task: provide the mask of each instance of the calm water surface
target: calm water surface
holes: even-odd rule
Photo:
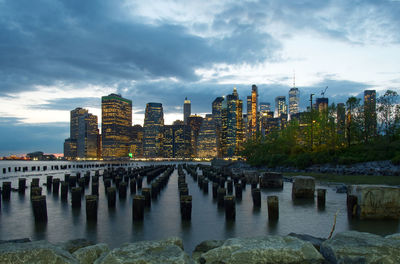
[[[326,206],[325,210],[318,210],[316,202],[292,201],[291,194],[291,183],[285,183],[283,190],[279,191],[270,191],[262,190],[262,206],[259,210],[253,208],[250,184],[243,192],[243,200],[236,203],[236,222],[225,222],[224,210],[218,209],[217,204],[212,197],[212,188],[209,184],[209,194],[204,194],[190,176],[185,177],[189,190],[189,194],[193,196],[192,222],[182,222],[180,215],[177,173],[176,169],[171,176],[167,187],[162,190],[157,200],[152,200],[152,206],[145,211],[144,221],[140,223],[132,223],[132,196],[128,194],[126,199],[120,200],[117,194],[117,206],[112,211],[108,209],[102,178],[100,179],[98,217],[97,224],[87,223],[84,198],[80,209],[71,209],[70,194],[68,201],[64,202],[43,186],[43,194],[47,196],[48,223],[44,224],[35,224],[29,196],[29,187],[24,195],[12,191],[10,201],[2,201],[0,213],[0,240],[14,239],[28,237],[34,240],[46,239],[54,243],[83,237],[98,243],[103,242],[113,248],[127,242],[160,239],[172,236],[177,236],[183,239],[185,251],[192,252],[195,246],[204,240],[266,235],[286,235],[291,232],[307,234],[322,237],[328,237],[333,224],[335,212],[338,212],[335,232],[350,230],[364,231],[384,235],[400,232],[400,226],[399,221],[366,221],[348,220],[346,212],[346,195],[336,193],[333,187],[327,186]],[[2,181],[12,181],[12,187],[17,188],[17,176],[27,177],[28,187],[33,176],[40,178],[40,186],[45,182],[47,174],[63,180],[66,171],[26,172],[2,174],[2,168],[10,166],[24,166],[34,164],[57,164],[49,162],[41,163],[27,162],[0,162],[0,186]],[[268,195],[275,195],[279,196],[280,217],[278,222],[272,223],[268,222],[266,200]],[[86,169],[70,169],[72,174],[78,171],[84,172]],[[142,166],[150,163],[132,163],[132,166]],[[92,193],[89,186],[84,194]],[[95,169],[90,169],[93,176]],[[61,164],[77,164],[64,162]],[[144,188],[147,180],[143,180]]]

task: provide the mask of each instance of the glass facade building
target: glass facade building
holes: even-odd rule
[[[97,116],[89,113],[86,113],[78,118],[78,127],[77,150],[77,157],[83,159],[98,159],[98,137],[99,133],[98,126],[98,120]]]
[[[109,160],[113,159],[128,158],[130,147],[132,120],[132,101],[124,98],[118,94],[111,94],[102,98],[102,153],[103,159]]]
[[[197,157],[202,158],[212,158],[217,157],[217,136],[215,127],[215,123],[213,119],[213,116],[208,114],[203,120],[199,133],[198,137],[197,148]]]
[[[163,110],[162,103],[157,103],[151,102],[146,105],[144,125],[144,130],[143,149],[144,157],[150,158],[161,157],[162,155],[161,147],[162,141],[164,121]]]
[[[189,124],[186,122],[188,122],[188,118],[191,114],[191,101],[187,99],[187,98],[186,96],[184,103],[183,111],[184,119],[184,123],[185,125]]]
[[[299,113],[299,108],[300,96],[299,89],[294,87],[289,90],[289,113],[290,117],[295,114]]]

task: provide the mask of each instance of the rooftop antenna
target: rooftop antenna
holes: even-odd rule
[[[293,70],[293,88],[295,88],[295,70]]]
[[[322,92],[321,90],[321,94],[322,98],[324,98],[326,91],[328,88],[328,86],[326,86],[326,87]]]

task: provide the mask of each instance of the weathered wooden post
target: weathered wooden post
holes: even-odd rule
[[[98,196],[94,195],[87,195],[86,198],[86,211],[87,221],[97,221],[97,217],[98,201]]]
[[[235,184],[235,195],[238,200],[241,200],[242,198],[242,187],[241,183],[237,182],[239,183]]]
[[[181,215],[181,219],[186,221],[190,221],[191,220],[192,202],[192,196],[190,195],[182,195],[180,198]]]
[[[151,195],[153,199],[156,199],[158,195],[159,191],[159,186],[158,182],[153,182],[151,185]]]
[[[42,188],[40,187],[32,187],[31,185],[31,189],[30,196],[32,202],[32,198],[35,196],[41,196],[42,194]]]
[[[319,188],[321,189],[317,189],[317,204],[318,208],[322,209],[325,208],[326,200],[326,189]]]
[[[147,207],[151,207],[151,190],[148,188],[143,188],[142,190],[142,194],[145,198],[145,206]]]
[[[56,195],[60,194],[59,193],[60,179],[58,178],[54,178],[56,179],[52,179],[53,190],[53,194]]]
[[[133,221],[143,221],[144,217],[144,211],[145,197],[142,195],[135,195],[133,198],[132,211]]]
[[[347,209],[348,217],[351,218],[355,217],[357,214],[358,197],[354,195],[349,195],[348,193],[347,198]]]
[[[217,195],[217,201],[218,207],[223,207],[224,205],[224,198],[226,194],[226,190],[227,189],[219,187],[221,188],[218,188]]]
[[[81,178],[78,180],[78,184],[81,189],[81,192],[84,193],[85,191],[85,178],[81,177],[83,178]]]
[[[62,181],[61,184],[61,199],[63,200],[67,200],[68,198],[68,182]]]
[[[77,177],[75,176],[70,176],[69,179],[68,183],[69,181],[69,185],[72,189],[72,187],[76,187],[77,179]]]
[[[137,179],[137,189],[140,189],[138,190],[142,189],[142,183],[143,179],[140,175]]]
[[[119,198],[121,199],[125,199],[127,194],[127,183],[124,181],[122,181],[119,185]]]
[[[260,189],[256,188],[252,190],[252,194],[253,204],[254,207],[261,207],[261,194]]]
[[[227,180],[227,190],[229,194],[232,194],[233,192],[233,185],[232,180]]]
[[[23,193],[25,193],[26,185],[26,178],[19,178],[18,181],[18,192],[22,194]]]
[[[51,189],[52,187],[53,180],[53,176],[47,176],[46,181],[46,183],[47,189]]]
[[[212,185],[213,199],[217,199],[217,195],[219,184],[214,182],[213,183]]]
[[[40,179],[38,178],[33,178],[31,182],[31,188],[32,186],[35,187],[39,187],[39,183]]]
[[[130,182],[130,190],[131,194],[137,193],[136,192],[136,179],[132,179]]]
[[[105,188],[104,187],[106,194],[107,192],[107,190],[110,186],[111,188],[111,180],[110,179],[106,179],[104,182],[104,186]]]
[[[305,198],[314,199],[315,185],[315,180],[313,177],[305,176],[295,176],[293,181],[292,190],[292,198],[294,199],[301,198]]]
[[[279,217],[279,203],[278,196],[269,196],[267,197],[268,211],[268,219],[271,221],[277,220]]]
[[[91,185],[92,195],[97,195],[98,197],[99,193],[99,186],[98,182],[93,182],[93,180]]]
[[[72,208],[80,208],[81,206],[81,188],[79,187],[73,187],[71,190],[71,200]]]
[[[32,205],[35,221],[36,222],[47,222],[48,217],[47,216],[46,196],[42,195],[38,195],[40,196],[33,196],[32,199]],[[38,188],[36,187],[35,187],[33,188]]]
[[[209,181],[207,179],[203,179],[202,184],[203,184],[203,188],[202,188],[204,193],[208,193],[209,187]]]
[[[116,203],[116,191],[115,187],[111,187],[107,188],[108,207],[110,208],[114,208]]]
[[[64,181],[67,183],[69,183],[70,175],[71,174],[65,174],[64,177]]]
[[[224,198],[225,214],[226,220],[235,220],[236,211],[235,208],[235,197],[233,196],[225,196]]]

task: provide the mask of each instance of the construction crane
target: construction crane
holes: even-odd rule
[[[322,92],[321,90],[321,94],[322,98],[324,98],[326,91],[328,88],[328,86],[326,86],[326,87]]]

